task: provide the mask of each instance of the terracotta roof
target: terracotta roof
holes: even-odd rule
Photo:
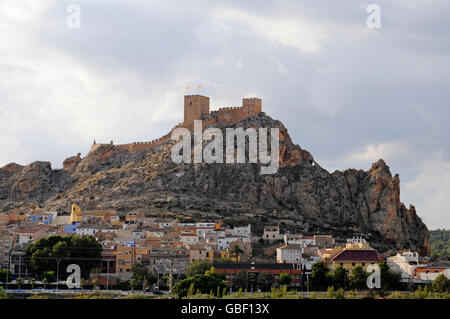
[[[330,259],[333,261],[342,261],[346,260],[355,261],[369,261],[378,262],[382,261],[381,257],[379,255],[376,250],[370,249],[371,250],[363,249],[359,249],[355,250],[351,249],[345,249],[337,254],[333,257]]]

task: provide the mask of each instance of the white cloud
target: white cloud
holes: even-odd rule
[[[449,197],[450,191],[450,162],[443,159],[441,155],[438,153],[427,161],[424,164],[420,173],[412,180],[403,184],[402,189],[402,200],[407,203],[413,203],[419,215],[430,229],[443,228],[450,226],[450,201]]]
[[[391,163],[407,162],[409,158],[413,157],[414,147],[407,140],[397,140],[395,141],[385,141],[387,142],[369,144],[359,149],[344,155],[335,159],[327,159],[323,161],[324,167],[331,170],[340,169],[344,169],[353,167],[370,168],[371,165],[380,159],[384,159],[388,165]],[[394,169],[400,169],[396,165]]]

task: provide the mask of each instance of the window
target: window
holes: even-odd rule
[[[340,263],[340,266],[343,266],[343,263]]]
[[[352,263],[352,266],[355,266],[355,263]]]
[[[362,266],[365,266],[365,263],[362,263]]]

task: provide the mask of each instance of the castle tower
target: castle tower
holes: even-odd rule
[[[258,98],[243,98],[242,107],[245,109],[249,116],[256,115],[262,112],[262,100]]]
[[[70,218],[70,223],[75,223],[79,222],[80,224],[82,221],[82,215],[81,208],[75,204],[72,204],[72,208]]]
[[[197,95],[185,95],[184,98],[184,123],[190,123],[196,120],[202,119],[203,114],[209,114],[210,106],[210,98],[205,96]]]

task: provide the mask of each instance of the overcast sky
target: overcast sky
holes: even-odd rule
[[[189,94],[199,93],[211,97],[211,107],[240,106],[242,97],[255,96],[263,99],[263,111],[286,125],[294,142],[311,152],[321,166],[331,172],[337,169],[355,168],[367,170],[379,158],[385,159],[393,174],[399,173],[401,180],[401,199],[406,205],[413,204],[429,228],[450,228],[450,41],[450,4],[449,0],[321,1],[245,1],[105,0],[91,1],[35,0],[0,0],[0,167],[12,161],[24,165],[37,160],[51,160],[53,168],[62,168],[62,160],[79,152],[85,157],[93,141],[123,143],[152,140],[167,132],[183,119],[183,95],[190,86]],[[373,2],[381,7],[381,29],[371,29],[366,26],[367,8]],[[67,5],[77,3],[81,9],[81,29],[67,28]]]

